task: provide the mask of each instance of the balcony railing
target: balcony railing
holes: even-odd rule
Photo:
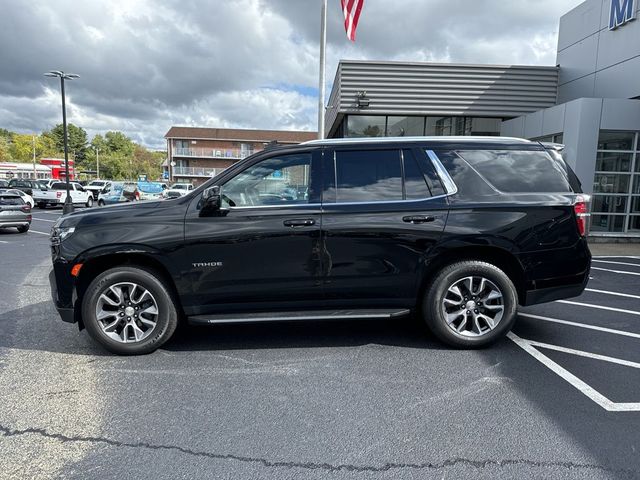
[[[235,149],[219,149],[197,148],[173,148],[173,157],[186,157],[209,158],[236,160],[244,159],[246,157],[254,153],[254,151]]]
[[[218,168],[196,167],[189,167],[177,166],[173,168],[173,176],[198,177],[213,177],[221,173],[225,168]]]

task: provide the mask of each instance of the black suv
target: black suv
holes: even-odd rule
[[[515,321],[517,307],[580,295],[588,280],[591,258],[585,236],[587,207],[575,175],[556,151],[536,142],[509,138],[421,137],[405,138],[327,140],[256,153],[179,199],[107,207],[63,216],[52,229],[53,270],[50,277],[54,301],[63,320],[85,326],[91,336],[109,350],[123,355],[153,352],[172,336],[179,321],[201,324],[282,320],[388,318],[417,314],[440,340],[457,347],[475,347],[489,344],[507,334]]]

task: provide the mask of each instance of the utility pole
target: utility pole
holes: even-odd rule
[[[36,138],[35,133],[32,137],[33,143],[33,173],[34,179],[38,180],[37,179],[36,160]]]
[[[325,83],[326,61],[325,55],[326,43],[327,0],[322,0],[321,13],[321,28],[320,51],[320,61],[319,84],[318,118],[318,139],[324,139],[325,133]]]
[[[100,178],[99,167],[99,153],[100,149],[97,147],[95,147],[96,157],[96,178],[98,179]]]

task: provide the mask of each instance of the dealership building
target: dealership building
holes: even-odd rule
[[[563,16],[560,23],[556,66],[484,65],[360,61],[340,61],[328,104],[325,127],[328,137],[439,135],[501,135],[561,143],[565,145],[564,156],[580,178],[584,191],[593,195],[591,235],[625,238],[640,238],[640,23],[640,0],[588,0]]]

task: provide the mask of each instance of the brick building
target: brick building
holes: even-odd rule
[[[256,152],[263,150],[267,144],[274,142],[285,145],[290,144],[297,144],[317,138],[317,132],[262,130],[230,129],[191,127],[179,127],[173,126],[165,135],[167,142],[168,160],[164,166],[165,171],[172,182],[189,182],[198,185],[240,160]]]

